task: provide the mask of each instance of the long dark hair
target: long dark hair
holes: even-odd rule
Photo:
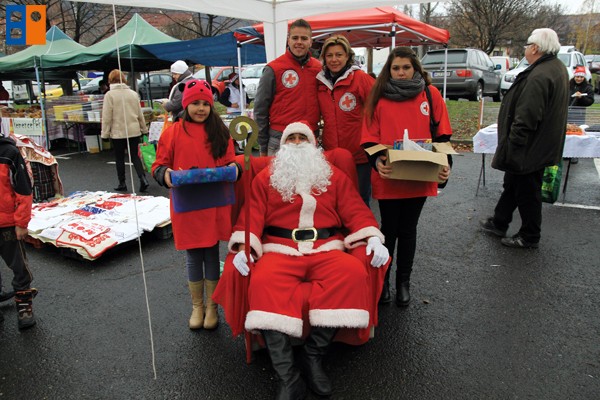
[[[374,111],[379,100],[382,96],[387,82],[391,79],[391,75],[390,71],[392,62],[396,58],[405,58],[409,59],[415,71],[420,73],[424,80],[426,85],[431,85],[431,80],[429,74],[423,68],[415,52],[409,47],[395,47],[390,53],[385,63],[370,92],[366,102],[365,110],[365,114],[369,124],[372,120]]]
[[[211,150],[211,154],[215,160],[224,156],[228,147],[230,138],[229,130],[228,129],[219,115],[215,111],[213,107],[211,107],[210,112],[207,118],[203,123],[207,134],[207,139],[210,144]],[[189,134],[186,128],[187,123],[195,123],[189,115],[186,108],[184,111],[182,125],[185,132]]]

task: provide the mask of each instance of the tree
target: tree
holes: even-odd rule
[[[200,37],[208,37],[215,36],[232,31],[237,27],[249,25],[249,21],[226,17],[208,14],[185,12],[174,13],[174,12],[165,13],[160,10],[158,12],[154,11],[151,13],[157,13],[164,17],[164,21],[161,25],[166,33],[180,39],[194,39]]]
[[[537,0],[451,0],[448,10],[448,17],[453,44],[479,48],[489,54],[498,46],[508,46],[522,45],[531,31],[533,26],[540,27],[549,27],[550,20],[555,16],[562,14],[560,5],[549,7]]]

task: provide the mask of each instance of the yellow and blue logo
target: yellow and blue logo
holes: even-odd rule
[[[6,45],[37,45],[46,43],[46,5],[6,5]]]

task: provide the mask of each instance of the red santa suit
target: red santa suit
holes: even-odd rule
[[[395,101],[381,97],[374,110],[372,122],[365,118],[363,123],[361,144],[370,143],[378,143],[392,147],[394,142],[403,140],[404,130],[407,129],[411,140],[420,141],[431,140],[430,125],[430,108],[426,93],[423,91],[415,97],[401,101]],[[374,169],[371,173],[372,192],[375,199],[391,199],[410,198],[428,196],[437,196],[438,183],[390,179],[382,179]],[[452,131],[446,106],[438,89],[430,85],[429,89],[431,94],[433,106],[433,119],[439,123],[437,136],[446,135],[451,135]]]
[[[156,160],[153,164],[152,169],[153,173],[158,166],[166,166],[174,170],[187,170],[193,167],[202,168],[212,168],[225,166],[233,162],[235,158],[235,154],[232,140],[230,140],[225,155],[217,160],[213,158],[205,129],[205,124],[185,122],[186,133],[183,128],[183,120],[168,128],[161,136],[157,148]],[[177,250],[212,247],[220,240],[228,240],[231,230],[231,206],[216,207],[179,213],[174,212],[171,198],[171,209],[170,214],[172,223],[175,246]]]
[[[373,215],[359,196],[354,185],[344,173],[332,166],[331,182],[326,191],[319,194],[305,193],[293,196],[292,202],[285,202],[280,193],[270,185],[271,170],[267,167],[254,178],[252,189],[252,211],[250,219],[250,245],[257,261],[251,272],[252,277],[248,291],[249,311],[246,317],[245,328],[250,331],[263,330],[276,330],[299,338],[302,334],[302,309],[304,293],[300,285],[308,281],[312,283],[308,301],[310,325],[315,326],[363,328],[369,325],[368,277],[363,262],[343,250],[365,244],[369,237],[376,236],[384,240]],[[331,236],[311,242],[305,241],[296,242],[290,238],[271,235],[269,226],[289,230],[310,228],[334,230]],[[236,252],[239,244],[244,242],[244,214],[242,213],[229,242],[229,250]],[[340,230],[343,227],[350,232],[345,238]]]

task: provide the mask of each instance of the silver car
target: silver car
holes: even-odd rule
[[[491,96],[496,101],[500,101],[502,96],[500,90],[501,73],[487,54],[479,49],[448,49],[447,68],[445,73],[445,50],[433,50],[426,53],[421,62],[424,69],[431,74],[433,85],[443,92],[444,80],[444,73],[446,76],[446,95],[449,99],[466,98],[472,101],[478,101],[485,96]]]
[[[247,66],[242,72],[242,81],[247,94],[250,99],[254,99],[256,95],[260,79],[263,73],[264,67],[267,65],[263,63],[261,64],[256,64]]]

